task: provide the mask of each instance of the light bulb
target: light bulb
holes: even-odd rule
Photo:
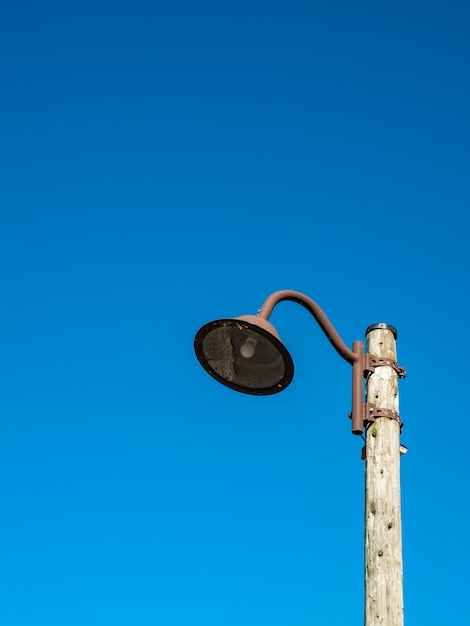
[[[245,343],[241,346],[240,351],[241,356],[245,358],[252,358],[255,353],[256,339],[253,337],[248,337]]]

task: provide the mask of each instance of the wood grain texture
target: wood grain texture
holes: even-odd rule
[[[368,426],[366,433],[365,554],[365,626],[404,626],[403,598],[402,543],[400,488],[400,452],[399,448],[400,428],[398,421],[383,416]],[[399,412],[397,373],[391,367],[383,366],[378,368],[368,377],[366,399],[378,408],[384,408]],[[393,333],[387,329],[375,329],[368,334],[366,349],[371,354],[396,360],[396,343]]]

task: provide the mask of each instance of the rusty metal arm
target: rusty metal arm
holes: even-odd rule
[[[309,297],[299,292],[292,290],[280,290],[268,297],[258,313],[258,317],[268,320],[275,306],[282,301],[292,301],[301,305],[311,313],[338,354],[345,360],[352,365],[352,430],[354,434],[362,434],[364,425],[363,393],[364,363],[364,352],[363,343],[359,341],[354,341],[352,350],[348,348],[339,335],[326,315],[317,303]]]
[[[299,292],[291,290],[282,290],[274,293],[267,298],[259,312],[258,316],[267,320],[271,314],[274,308],[279,302],[288,300],[300,304],[310,312],[317,322],[332,345],[340,356],[351,364],[354,364],[360,357],[357,353],[349,349],[343,341],[324,312],[316,302],[307,296]]]

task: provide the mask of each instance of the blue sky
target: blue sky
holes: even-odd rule
[[[217,384],[199,367],[193,352],[193,336],[201,325],[213,319],[256,312],[268,294],[281,288],[302,290],[321,305],[349,346],[372,322],[383,321],[397,326],[399,361],[409,371],[400,388],[403,442],[411,451],[402,461],[402,487],[406,622],[431,626],[468,623],[468,422],[467,391],[470,161],[469,8],[464,2],[190,2],[4,2],[1,11],[1,197],[0,262],[2,281],[0,474],[2,479],[0,620],[7,626],[256,626],[336,626],[363,622],[363,468],[360,438],[350,435],[350,373],[302,307],[282,302],[271,318],[292,355],[296,370],[293,383],[281,394],[263,398],[242,395]]]

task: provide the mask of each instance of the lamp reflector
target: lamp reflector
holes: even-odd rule
[[[285,389],[292,380],[294,368],[292,360],[286,348],[279,339],[273,326],[266,320],[251,316],[244,316],[240,318],[218,320],[205,325],[197,333],[195,339],[195,350],[200,363],[208,373],[221,383],[240,392],[256,395],[269,395]]]

